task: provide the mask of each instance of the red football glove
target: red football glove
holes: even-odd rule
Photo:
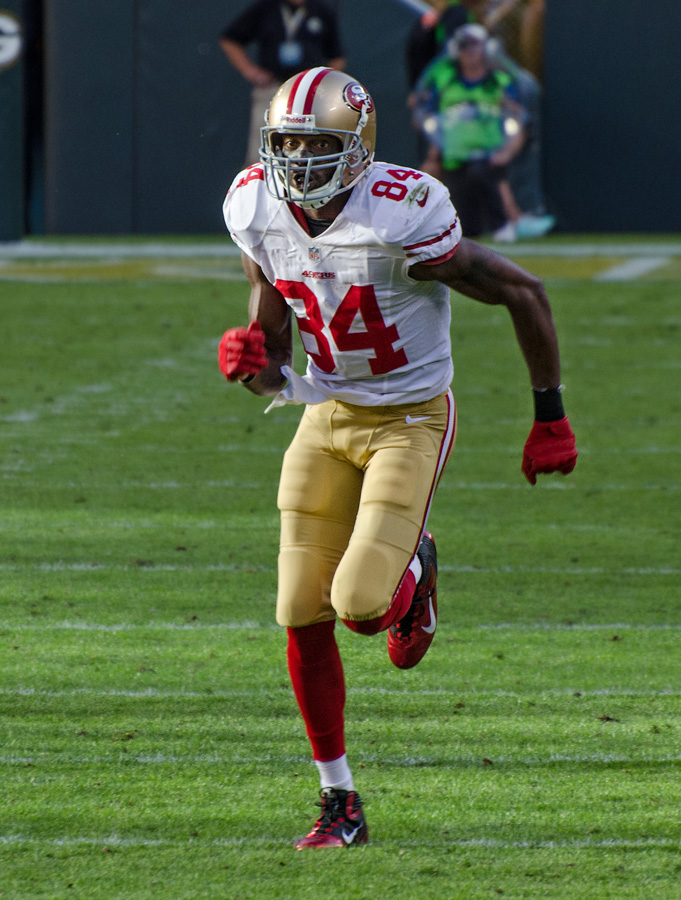
[[[237,381],[248,375],[256,375],[268,366],[268,358],[264,347],[265,335],[258,321],[254,321],[249,324],[248,328],[240,327],[227,330],[220,341],[218,354],[220,370],[229,381]]]
[[[540,473],[549,473],[558,471],[565,475],[571,472],[575,467],[577,456],[575,437],[567,417],[555,421],[547,422],[535,421],[524,447],[522,466],[522,471],[532,485],[536,484],[536,475]]]

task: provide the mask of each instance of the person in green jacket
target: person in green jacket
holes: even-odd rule
[[[505,210],[500,186],[506,179],[508,165],[521,149],[524,141],[524,114],[510,75],[492,65],[487,52],[487,30],[476,24],[465,24],[457,30],[447,46],[447,52],[432,62],[422,74],[416,90],[415,121],[429,138],[430,148],[423,169],[437,174],[448,188],[454,205],[459,213],[465,236],[476,237],[489,232],[498,240],[514,240],[516,231]]]

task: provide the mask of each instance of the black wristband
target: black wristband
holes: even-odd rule
[[[242,378],[239,378],[238,380],[240,384],[245,385],[249,383],[254,380],[255,376],[253,373],[247,375]]]
[[[565,414],[561,395],[562,389],[562,385],[557,388],[537,389],[533,389],[533,394],[535,410],[535,420],[541,422],[546,422],[555,421],[564,418]]]

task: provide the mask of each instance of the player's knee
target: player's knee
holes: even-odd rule
[[[325,585],[325,579],[320,558],[309,547],[283,547],[280,552],[276,620],[279,625],[286,627],[300,627],[335,617],[328,597],[328,589]]]
[[[356,543],[345,555],[335,574],[331,588],[331,604],[340,618],[347,622],[367,622],[381,617],[389,607],[394,586],[390,584],[390,573],[393,567],[389,548],[374,543],[360,544]]]

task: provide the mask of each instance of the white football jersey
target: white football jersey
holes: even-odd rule
[[[272,197],[265,188],[263,166],[256,165],[239,174],[230,188],[223,207],[226,225],[235,243],[260,266],[268,280],[282,293],[293,311],[308,358],[307,379],[324,396],[359,405],[374,406],[413,403],[430,400],[447,389],[452,377],[449,288],[438,282],[417,282],[409,277],[408,268],[416,263],[441,261],[453,255],[462,236],[459,222],[445,186],[425,173],[376,161],[354,188],[342,212],[323,233],[315,237],[309,235],[301,209]]]

